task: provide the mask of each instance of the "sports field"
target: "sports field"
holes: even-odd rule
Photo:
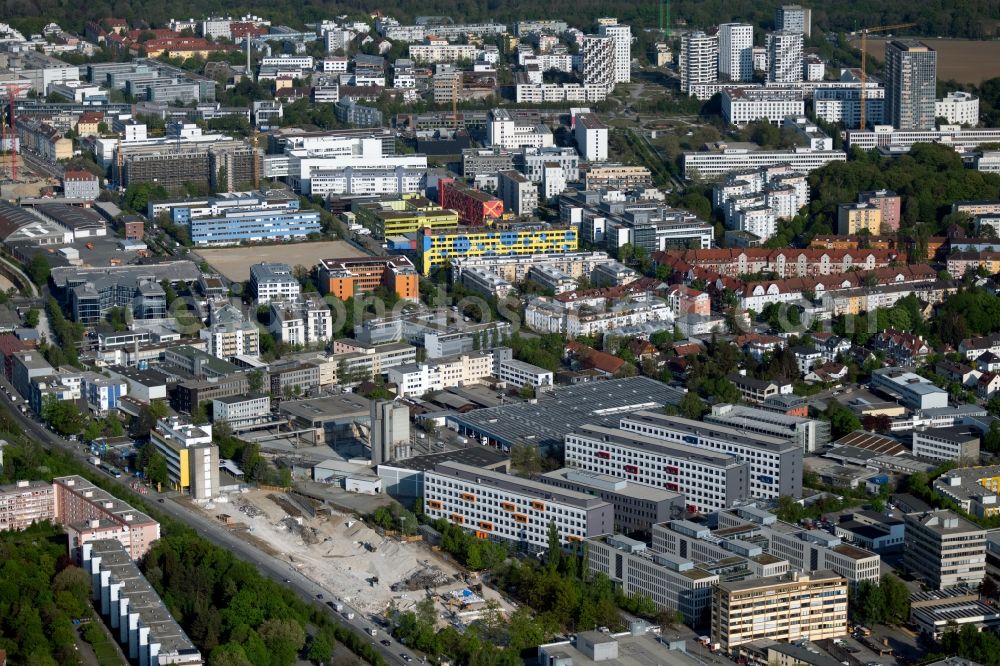
[[[326,241],[322,242],[300,243],[268,246],[255,246],[208,249],[198,249],[194,251],[216,270],[231,281],[244,281],[249,279],[249,266],[254,263],[267,262],[285,263],[291,266],[301,265],[310,268],[323,259],[364,256],[363,252],[354,246],[344,241]]]
[[[1000,41],[978,41],[954,39],[938,39],[920,38],[921,41],[937,51],[937,78],[943,81],[954,80],[960,83],[967,83],[978,85],[984,80],[1000,76]],[[868,54],[881,62],[885,59],[885,39],[870,39],[866,42]]]

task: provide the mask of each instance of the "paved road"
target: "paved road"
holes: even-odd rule
[[[25,164],[29,169],[37,174],[51,177],[57,179],[62,179],[64,170],[60,164],[48,161],[35,154],[27,152],[21,152],[20,156]]]
[[[244,541],[216,521],[209,518],[184,502],[172,500],[173,493],[160,494],[152,490],[142,498],[157,503],[158,509],[194,529],[202,536],[214,544],[231,552],[240,559],[254,564],[260,573],[288,587],[306,601],[320,607],[328,612],[342,624],[346,624],[365,637],[380,651],[389,664],[405,664],[406,660],[399,655],[406,654],[414,663],[421,660],[410,651],[392,638],[389,648],[376,641],[387,639],[385,631],[377,627],[360,612],[345,604],[345,612],[350,611],[354,613],[353,621],[336,612],[315,596],[321,591],[317,584],[287,563],[261,551],[253,545]],[[22,426],[26,434],[44,445],[64,449],[85,464],[89,452],[81,445],[72,443],[57,436],[37,421],[23,414],[12,404],[6,392],[14,392],[13,386],[0,376],[0,385],[4,390],[0,394]],[[128,490],[132,480],[129,476],[115,479],[109,476],[109,480]],[[372,628],[378,628],[378,637],[372,638],[368,632]]]

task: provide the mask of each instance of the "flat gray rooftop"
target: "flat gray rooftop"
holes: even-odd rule
[[[645,409],[656,409],[668,404],[678,404],[685,392],[645,377],[635,377],[622,379],[590,382],[566,387],[557,387],[541,395],[536,402],[527,402],[479,410],[453,417],[460,430],[488,436],[509,446],[518,443],[552,446],[562,446],[565,435],[584,424],[616,427],[622,415]]]

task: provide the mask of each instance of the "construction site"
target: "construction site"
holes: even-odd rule
[[[429,595],[434,599],[441,625],[462,626],[478,618],[489,599],[495,599],[504,613],[512,608],[497,592],[480,584],[475,574],[467,573],[444,555],[417,538],[412,540],[381,534],[354,515],[341,512],[296,494],[256,489],[232,495],[231,501],[207,506],[206,511],[233,531],[244,531],[248,539],[316,583],[317,590],[370,616],[385,617],[389,609],[412,610],[417,603]]]
[[[0,101],[0,173],[0,198],[11,200],[23,197],[38,197],[45,188],[61,185],[57,177],[62,172],[55,160],[72,157],[72,141],[44,123],[28,121],[20,124],[16,112],[16,102],[29,88],[15,84],[5,84],[8,99]],[[38,155],[24,155],[23,150],[36,151]]]

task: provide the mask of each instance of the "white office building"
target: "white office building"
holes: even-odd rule
[[[578,543],[588,538],[611,532],[614,524],[613,505],[591,495],[455,462],[443,462],[424,472],[424,512],[432,519],[445,519],[476,534],[480,538],[511,542],[520,549],[530,552],[547,550],[550,524],[554,524],[563,545]]]
[[[749,463],[749,497],[776,498],[782,496],[799,497],[801,493],[802,462],[803,454],[802,449],[788,438],[784,438],[748,432],[741,429],[719,424],[711,424],[649,411],[641,411],[622,417],[620,424],[623,430],[650,438],[676,443],[737,457]]]
[[[733,144],[719,143],[713,150],[684,153],[685,178],[714,179],[732,172],[757,169],[778,164],[786,164],[795,171],[806,173],[835,161],[846,161],[848,155],[842,150],[821,151],[802,148],[787,150],[760,149],[756,144]]]
[[[553,386],[553,372],[535,365],[513,359],[507,359],[497,361],[494,373],[496,377],[510,386],[517,387],[529,386],[538,387]]]
[[[720,79],[739,82],[752,80],[753,72],[753,60],[752,56],[753,42],[753,26],[748,24],[734,23],[724,23],[719,25],[718,42],[719,46],[718,73]]]
[[[389,368],[387,374],[388,382],[397,386],[397,394],[403,397],[422,396],[429,392],[440,391],[448,388],[476,384],[493,374],[495,361],[492,352],[474,352],[448,357],[432,359],[422,363],[412,363]]]
[[[708,512],[728,507],[735,501],[748,498],[748,465],[734,455],[709,450],[677,442],[668,442],[635,432],[600,426],[583,425],[565,436],[565,466],[612,477],[624,479],[632,483],[684,493],[686,506],[692,510]]]
[[[511,149],[519,149],[523,147],[530,147],[541,148],[554,146],[552,131],[545,125],[521,122],[515,119],[507,109],[493,109],[488,113],[487,124],[487,146]]]
[[[861,88],[859,83],[858,87],[849,88],[835,87],[824,87],[816,88],[813,93],[814,112],[817,118],[829,123],[839,123],[848,128],[856,128],[860,126],[860,106]],[[884,121],[884,110],[885,88],[875,82],[866,82],[865,113],[868,125],[881,125]]]
[[[215,423],[223,421],[235,429],[264,422],[269,419],[271,408],[270,397],[266,395],[246,394],[213,399],[213,405],[212,416]]]

